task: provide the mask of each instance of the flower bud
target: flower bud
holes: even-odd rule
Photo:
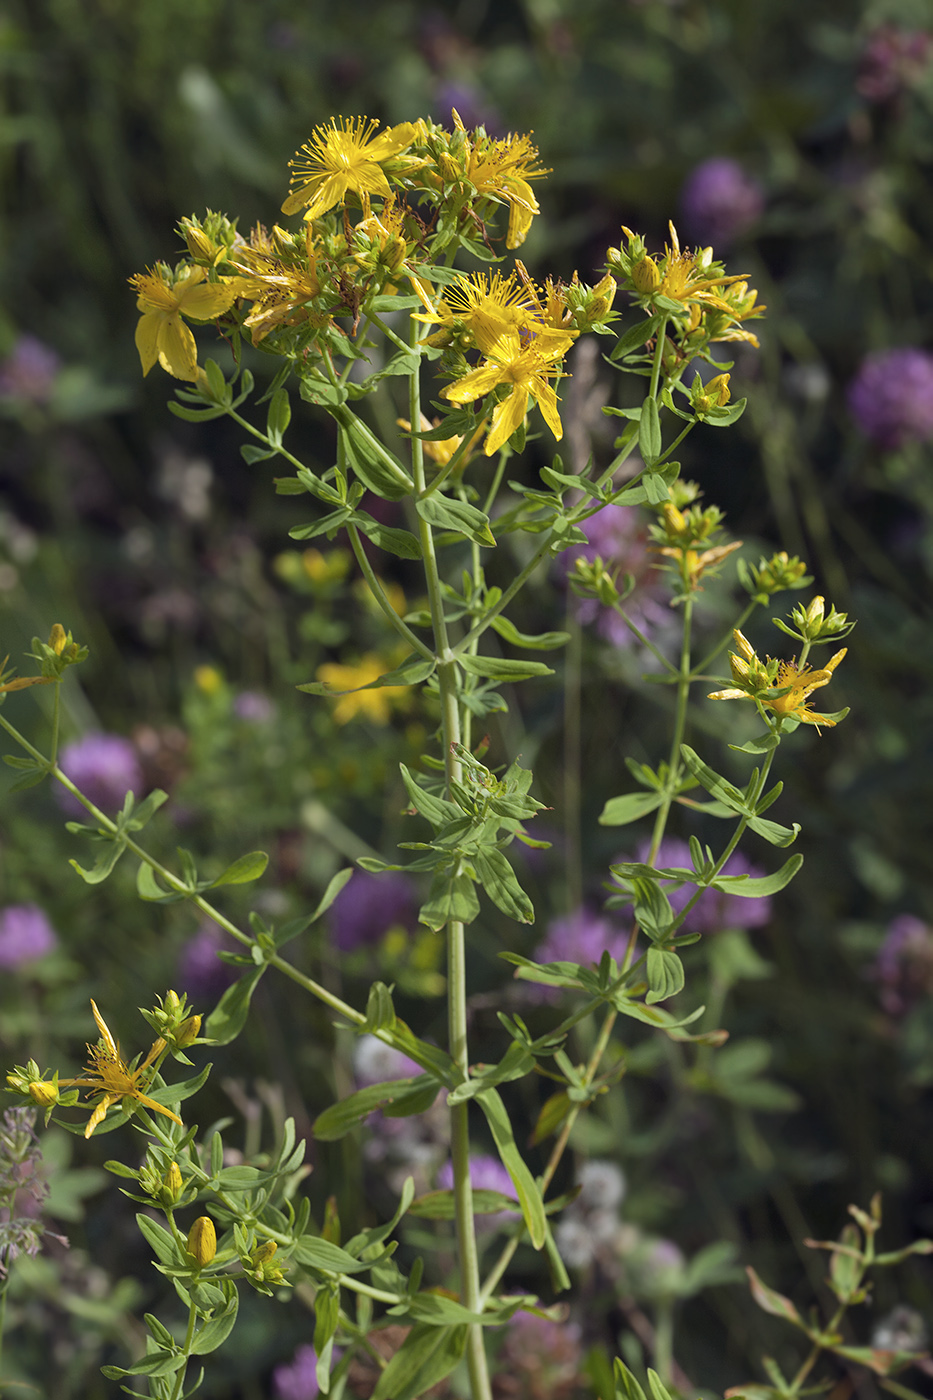
[[[61,624],[57,623],[52,626],[49,637],[48,644],[57,656],[61,655],[67,642],[67,634]]]
[[[170,989],[167,992],[163,1000],[163,1011],[169,1015],[175,1015],[181,1008],[181,1000],[176,992]]]
[[[173,1161],[164,1177],[160,1194],[163,1204],[170,1206],[176,1204],[183,1191],[183,1180],[180,1169],[177,1163]]]
[[[192,1257],[197,1267],[202,1268],[211,1263],[216,1255],[216,1233],[213,1221],[208,1216],[201,1216],[195,1220],[188,1234],[186,1248],[187,1254]]]
[[[28,1086],[28,1093],[35,1103],[41,1107],[47,1108],[57,1103],[59,1096],[58,1086],[51,1082],[42,1080],[31,1082]]]
[[[460,165],[455,159],[445,152],[440,152],[437,157],[437,162],[438,168],[444,178],[445,182],[450,183],[457,181],[463,173]]]
[[[661,273],[656,262],[652,257],[646,255],[633,263],[631,270],[632,281],[635,288],[639,293],[647,295],[657,291],[662,281]]]
[[[199,1034],[202,1022],[201,1014],[195,1014],[184,1020],[175,1033],[173,1039],[176,1048],[183,1049],[193,1044]]]
[[[254,1248],[249,1256],[250,1262],[253,1267],[261,1266],[270,1260],[275,1254],[277,1250],[277,1242],[273,1240],[267,1240]]]

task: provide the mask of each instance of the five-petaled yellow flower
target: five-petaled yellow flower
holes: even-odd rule
[[[560,370],[557,361],[561,360],[573,341],[573,335],[544,330],[528,341],[518,331],[510,331],[500,336],[487,350],[486,362],[440,392],[455,405],[471,402],[490,393],[500,385],[509,387],[510,393],[494,408],[490,432],[484,448],[485,455],[493,456],[523,423],[531,398],[538,405],[547,424],[558,441],[562,436],[562,427],[557,408],[558,398],[548,379]]]
[[[88,1076],[59,1080],[59,1086],[85,1088],[89,1090],[89,1099],[100,1097],[85,1130],[84,1138],[89,1138],[105,1117],[110,1108],[126,1099],[130,1099],[181,1124],[182,1120],[171,1110],[142,1091],[148,1085],[151,1067],[166,1048],[166,1042],[160,1038],[155,1041],[141,1064],[129,1064],[122,1058],[119,1047],[93,1000],[90,1006],[102,1038],[96,1046],[88,1046],[89,1057]]]
[[[772,661],[763,663],[742,633],[736,629],[734,635],[740,655],[730,654],[730,669],[738,687],[711,693],[708,698],[724,699],[751,699],[771,710],[780,720],[785,718],[817,726],[835,727],[836,719],[808,709],[807,701],[813,691],[828,684],[834,671],[846,655],[846,647],[835,653],[823,668],[814,670],[807,665],[800,665],[794,660],[779,663]]]
[[[227,312],[243,290],[239,279],[222,279],[216,282],[207,282],[208,270],[200,266],[190,266],[171,284],[167,279],[166,271],[156,268],[128,279],[138,293],[137,308],[143,313],[137,325],[135,336],[144,376],[148,374],[157,360],[168,373],[183,380],[196,381],[198,373],[196,342],[191,331],[182,320],[183,315],[202,321],[212,320]]]
[[[390,196],[391,189],[381,163],[401,155],[415,139],[419,130],[418,123],[403,123],[374,136],[378,122],[364,117],[332,119],[330,123],[315,128],[309,140],[290,163],[292,171],[290,183],[295,187],[282,206],[282,213],[292,214],[307,205],[304,216],[308,221],[318,218],[344,199],[349,190],[356,193],[366,206],[370,195]]]

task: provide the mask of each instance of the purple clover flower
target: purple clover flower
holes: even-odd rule
[[[654,594],[653,585],[662,578],[655,565],[642,519],[634,508],[609,504],[579,524],[588,542],[572,546],[560,555],[560,564],[565,578],[574,572],[577,558],[592,562],[599,556],[610,573],[617,571],[632,575],[635,580],[635,590],[624,602],[626,612],[643,633],[649,636],[669,619],[669,611]],[[615,609],[602,607],[595,598],[579,598],[577,602],[578,616],[583,624],[596,621],[601,635],[615,646],[631,645],[635,638]]]
[[[46,404],[51,396],[62,361],[56,352],[36,338],[27,334],[19,337],[10,353],[0,363],[0,397],[40,405]]]
[[[178,960],[178,980],[182,990],[194,1001],[209,1003],[217,1001],[226,989],[237,979],[238,973],[236,967],[221,960],[217,955],[220,950],[233,951],[232,947],[219,926],[210,920],[200,926],[194,935],[183,947]]]
[[[417,921],[414,885],[409,877],[400,872],[384,872],[377,874],[357,870],[334,900],[330,912],[334,943],[341,953],[376,944],[390,927],[400,924],[411,930]]]
[[[52,951],[58,945],[58,939],[45,913],[36,904],[9,905],[0,911],[0,969],[14,970],[27,963],[35,961]]]
[[[275,716],[276,708],[272,700],[263,693],[255,691],[243,691],[235,699],[233,703],[233,713],[240,720],[251,723],[260,724],[267,722]]]
[[[715,247],[728,247],[750,229],[761,216],[764,206],[764,196],[760,184],[744,170],[738,162],[728,157],[712,157],[697,165],[687,179],[681,192],[680,202],[686,232],[690,238]]]
[[[558,1322],[529,1313],[518,1312],[510,1322],[500,1357],[500,1367],[512,1380],[524,1382],[518,1394],[530,1397],[547,1397],[551,1400],[563,1400],[574,1392],[582,1356],[580,1324]]]
[[[871,976],[880,986],[880,999],[884,1011],[891,1016],[900,1016],[908,1012],[916,1002],[933,991],[933,929],[923,921],[911,914],[901,914],[891,921],[871,971]]]
[[[881,104],[900,97],[903,92],[919,83],[929,62],[933,33],[905,30],[891,24],[884,24],[870,34],[861,55],[856,90],[871,103]]]
[[[710,889],[705,891],[686,919],[683,932],[714,933],[726,928],[750,929],[762,926],[770,920],[772,906],[770,896],[759,898],[733,895]],[[661,843],[655,864],[658,868],[681,867],[693,869],[689,844],[677,838],[667,837]],[[730,876],[747,875],[754,878],[766,874],[737,850],[727,861],[721,873]],[[679,914],[695,893],[696,884],[687,882],[678,887],[668,884],[663,887],[674,913]],[[636,860],[646,861],[650,850],[650,842],[646,840],[638,846]]]
[[[866,356],[848,390],[849,409],[861,433],[887,450],[894,450],[910,442],[924,441],[933,436],[933,354],[915,347],[905,347],[877,352]]]
[[[628,936],[627,932],[608,919],[584,907],[569,915],[552,920],[548,925],[546,937],[535,951],[535,960],[541,963],[564,961],[579,963],[599,963],[605,948],[618,963],[624,957]]]
[[[298,1347],[291,1362],[275,1368],[273,1375],[274,1396],[279,1400],[315,1400],[319,1393],[319,1387],[316,1374],[317,1356],[314,1348],[309,1343]]]
[[[63,748],[59,758],[59,766],[65,774],[95,805],[108,813],[121,809],[127,792],[131,790],[138,799],[141,795],[145,781],[136,750],[131,741],[119,735],[104,733],[91,733]],[[57,798],[62,808],[69,816],[84,817],[86,811],[72,794],[58,787]]]

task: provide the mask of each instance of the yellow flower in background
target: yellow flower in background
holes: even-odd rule
[[[544,331],[527,343],[519,332],[508,332],[489,347],[486,363],[442,390],[442,396],[459,405],[484,397],[500,385],[509,387],[510,393],[494,408],[490,432],[484,448],[485,455],[493,456],[521,425],[528,410],[529,398],[535,401],[557,441],[562,438],[562,427],[557,409],[558,398],[548,378],[559,372],[558,362],[573,342],[573,336]]]
[[[284,214],[293,214],[306,205],[304,219],[311,220],[319,217],[344,199],[349,191],[356,193],[365,207],[371,195],[391,196],[391,189],[381,163],[399,156],[412,144],[419,132],[417,123],[403,123],[374,136],[378,122],[364,117],[352,118],[335,118],[329,123],[315,128],[309,140],[290,163],[292,191],[281,207]]]
[[[365,653],[355,665],[336,663],[325,663],[317,668],[317,677],[336,692],[341,692],[333,711],[333,718],[337,724],[343,725],[359,715],[381,726],[389,722],[394,708],[405,708],[409,699],[409,688],[405,686],[387,686],[371,689],[360,689],[369,685],[392,667],[384,658],[374,653]]]
[[[208,270],[200,266],[191,266],[171,283],[169,269],[159,266],[143,274],[137,274],[128,280],[138,293],[137,308],[143,313],[136,327],[135,340],[145,377],[158,361],[167,372],[180,379],[196,382],[198,374],[196,343],[192,332],[183,322],[182,315],[201,321],[210,321],[226,313],[244,291],[240,279],[222,279],[216,282],[207,282]]]
[[[148,1084],[150,1071],[155,1061],[166,1048],[166,1042],[160,1038],[155,1041],[143,1061],[137,1065],[129,1064],[122,1058],[119,1047],[93,1000],[90,1005],[102,1039],[94,1046],[88,1046],[89,1057],[88,1076],[59,1080],[59,1086],[85,1088],[89,1090],[88,1098],[100,1097],[83,1134],[88,1139],[105,1117],[110,1108],[126,1099],[130,1099],[181,1124],[182,1120],[170,1109],[148,1096],[143,1090]]]

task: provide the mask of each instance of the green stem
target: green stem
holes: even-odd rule
[[[461,738],[458,696],[458,667],[449,643],[432,527],[419,516],[418,527],[438,664],[437,676],[441,706],[441,725],[447,787],[460,778],[461,765],[453,750]],[[475,1231],[469,1149],[468,1106],[466,1102],[449,1107],[455,1219],[459,1258],[461,1301],[470,1311],[480,1312],[479,1262]],[[466,995],[465,939],[463,921],[451,920],[447,926],[448,1024],[449,1052],[465,1077],[469,1077]],[[491,1400],[492,1393],[481,1326],[470,1327],[467,1350],[472,1400]],[[425,491],[424,459],[421,439],[412,438],[412,472],[418,497]],[[409,419],[413,424],[420,422],[420,378],[416,372],[409,379]],[[418,345],[418,323],[411,321],[412,346]]]
[[[428,646],[413,632],[396,612],[388,598],[366,554],[357,527],[349,520],[346,527],[354,554],[375,600],[392,627],[405,639],[407,643],[425,659],[434,660],[434,654]]]
[[[171,1400],[177,1400],[183,1390],[187,1367],[187,1361],[194,1338],[197,1315],[197,1310],[193,1300],[190,1305],[188,1323],[183,1348],[183,1353],[186,1359],[185,1365],[177,1372],[175,1384],[172,1391]]]
[[[647,863],[653,866],[665,831],[668,817],[679,778],[681,761],[680,750],[685,731],[691,677],[690,662],[693,597],[688,592],[684,605],[681,657],[674,727],[664,796],[655,820],[650,850]]]

